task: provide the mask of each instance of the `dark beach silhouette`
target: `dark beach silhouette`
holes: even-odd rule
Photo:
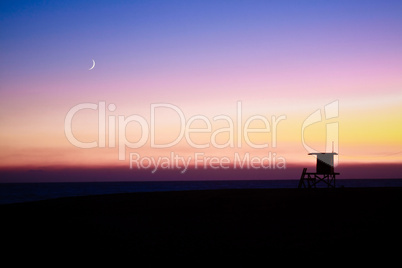
[[[268,257],[277,254],[305,253],[314,256],[320,252],[335,252],[339,254],[356,253],[356,248],[368,254],[374,251],[377,255],[382,251],[391,252],[398,249],[392,242],[400,242],[402,221],[399,215],[402,198],[402,188],[340,188],[336,189],[313,189],[309,190],[291,189],[217,190],[116,194],[95,196],[73,197],[17,204],[0,205],[0,212],[2,216],[2,243],[7,246],[7,250],[23,247],[34,253],[70,252],[117,253],[127,253],[134,258],[139,257],[156,258],[166,256],[190,256],[219,257],[240,256],[252,257],[261,256]]]

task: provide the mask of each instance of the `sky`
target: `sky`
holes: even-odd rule
[[[339,168],[356,165],[351,177],[369,177],[382,171],[388,165],[394,166],[385,176],[401,178],[402,172],[398,168],[402,163],[402,1],[346,1],[0,1],[0,170],[34,170],[118,168],[152,174],[176,168],[178,177],[186,172],[186,162],[189,168],[229,169],[244,162],[254,169],[265,165],[284,170],[293,166],[303,165],[313,169],[316,161],[310,152],[338,152],[335,161]],[[159,168],[152,173],[157,162]]]

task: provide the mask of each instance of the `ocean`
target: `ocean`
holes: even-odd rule
[[[298,184],[298,180],[223,180],[221,181],[172,181],[118,182],[82,182],[60,183],[0,183],[0,204],[20,203],[65,197],[94,195],[98,195],[120,193],[147,192],[170,191],[206,190],[219,189],[263,189],[286,188],[297,188]],[[402,187],[402,179],[339,179],[337,182],[337,187]]]

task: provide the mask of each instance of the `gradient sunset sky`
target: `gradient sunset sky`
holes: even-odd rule
[[[262,157],[272,152],[286,160],[287,165],[309,165],[314,168],[314,161],[302,143],[302,124],[312,114],[320,109],[323,120],[305,128],[304,143],[319,151],[327,151],[326,125],[337,122],[339,134],[334,146],[339,155],[339,165],[392,165],[402,168],[402,1],[347,1],[0,1],[0,168],[4,170],[117,167],[129,169],[129,153],[134,152],[147,157],[167,157],[172,152],[187,158],[198,152],[210,157],[228,157],[232,160],[235,153]],[[113,118],[118,126],[118,116],[139,115],[149,123],[151,103],[169,103],[180,109],[187,120],[196,115],[206,116],[212,123],[211,133],[192,134],[192,142],[210,145],[205,149],[194,148],[184,138],[174,147],[164,149],[150,148],[150,138],[142,148],[125,148],[126,160],[119,160],[119,132],[114,132],[115,138],[110,138],[108,131],[113,124],[106,122],[105,147],[84,149],[75,146],[66,138],[65,119],[70,109],[81,103],[114,104],[114,111],[106,110],[106,119]],[[263,115],[271,123],[272,116],[287,116],[278,124],[275,148],[272,143],[272,133],[253,133],[248,137],[256,144],[270,143],[267,148],[258,149],[249,147],[242,136],[242,147],[238,146],[238,103],[242,109],[242,127],[250,116]],[[74,114],[71,128],[75,137],[82,142],[99,142],[98,111],[87,109]],[[173,140],[180,131],[177,113],[170,109],[157,111],[156,141],[161,143]],[[216,148],[209,143],[213,131],[228,126],[224,120],[212,120],[217,115],[225,115],[234,121],[234,147]],[[133,122],[126,127],[126,138],[132,142],[140,140],[141,129],[139,123]],[[325,106],[336,102],[338,116],[325,120]],[[231,138],[227,131],[216,136],[217,143],[224,144]],[[264,121],[256,120],[249,124],[254,128],[264,128]],[[193,121],[192,127],[205,128],[205,121]],[[402,177],[402,169],[387,176]],[[370,172],[363,172],[354,177],[370,177]],[[91,71],[92,59],[97,63]]]

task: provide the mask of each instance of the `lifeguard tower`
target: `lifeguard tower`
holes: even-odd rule
[[[335,183],[336,175],[339,175],[341,173],[334,173],[334,155],[339,155],[333,152],[331,153],[309,153],[309,155],[316,155],[317,158],[316,171],[315,173],[307,172],[307,168],[304,168],[297,188],[316,188],[318,183],[326,183],[328,188],[335,188]]]

